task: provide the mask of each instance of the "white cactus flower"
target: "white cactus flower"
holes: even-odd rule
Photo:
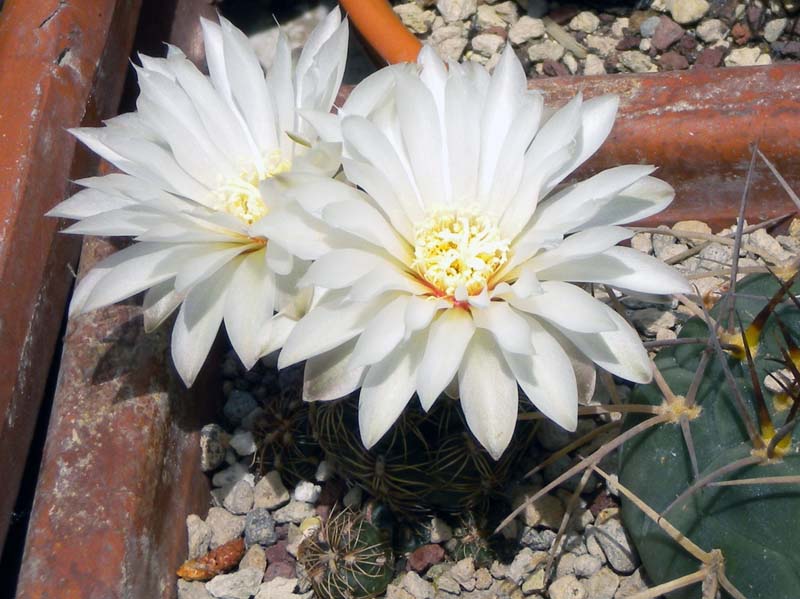
[[[307,400],[330,400],[360,389],[359,420],[362,442],[370,448],[387,432],[415,393],[427,411],[444,391],[459,398],[470,430],[494,458],[499,458],[509,443],[516,425],[519,387],[540,411],[569,431],[576,428],[578,400],[572,354],[579,353],[609,372],[635,382],[651,380],[650,360],[637,334],[619,314],[574,283],[600,283],[648,295],[690,291],[687,283],[675,270],[630,248],[614,246],[634,233],[617,225],[644,218],[666,208],[675,194],[668,184],[651,176],[653,166],[631,165],[609,169],[582,182],[557,189],[559,183],[598,149],[612,128],[618,99],[608,95],[585,101],[579,95],[544,121],[542,96],[528,89],[523,69],[512,50],[506,50],[492,77],[475,65],[444,64],[426,47],[418,59],[419,73],[395,69],[389,85],[365,82],[382,100],[371,105],[366,117],[344,111],[341,121],[345,174],[360,190],[331,180],[324,198],[308,196],[302,204],[310,215],[346,237],[331,238],[326,253],[313,263],[300,283],[328,290],[316,306],[294,327],[278,359],[281,368],[307,359],[304,394]]]
[[[186,386],[194,382],[223,320],[233,347],[248,369],[260,357],[278,348],[305,307],[309,294],[296,295],[296,282],[307,267],[305,250],[293,256],[285,247],[293,231],[273,225],[300,211],[285,193],[310,174],[332,176],[339,166],[339,146],[318,141],[314,130],[301,116],[302,110],[329,111],[338,92],[345,66],[349,28],[337,8],[327,15],[310,36],[295,67],[285,36],[280,35],[273,64],[266,76],[244,34],[222,17],[219,25],[203,19],[202,28],[210,77],[205,76],[176,48],[170,47],[166,59],[141,56],[142,66],[137,68],[140,89],[136,112],[109,119],[103,128],[78,128],[72,132],[91,149],[123,172],[79,181],[86,188],[57,206],[48,215],[80,220],[65,231],[77,234],[134,237],[135,243],[96,265],[77,286],[70,308],[71,314],[104,307],[143,291],[145,328],[152,331],[180,306],[172,337],[172,358]]]

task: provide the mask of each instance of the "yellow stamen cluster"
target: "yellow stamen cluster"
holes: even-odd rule
[[[215,197],[218,208],[236,217],[247,225],[251,225],[258,221],[268,213],[269,209],[260,192],[259,185],[262,181],[291,170],[291,163],[284,159],[280,151],[275,150],[266,157],[261,165],[249,164],[241,168],[239,174],[223,181],[214,192]]]
[[[509,241],[502,238],[494,220],[472,208],[457,210],[445,207],[436,207],[429,212],[425,220],[415,228],[415,255],[413,266],[422,277],[446,296],[454,296],[458,287],[464,287],[469,295],[477,295],[483,290],[490,278],[508,259]]]

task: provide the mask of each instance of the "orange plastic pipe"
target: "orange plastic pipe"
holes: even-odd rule
[[[391,8],[387,0],[340,0],[340,4],[353,24],[358,30],[369,45],[385,60],[390,64],[415,61],[421,48],[419,40],[408,31]]]

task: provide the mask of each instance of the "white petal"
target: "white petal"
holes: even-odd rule
[[[599,283],[647,294],[692,293],[691,288],[685,278],[675,269],[656,259],[631,248],[613,247],[600,254],[569,262],[540,271],[539,275],[543,279],[555,278],[566,281]]]
[[[620,99],[615,95],[607,94],[582,102],[580,118],[580,128],[577,135],[577,153],[564,172],[564,176],[573,171],[589,158],[602,144],[610,133],[614,123]],[[561,179],[552,182],[551,186],[556,185]]]
[[[291,254],[278,243],[272,240],[267,243],[266,256],[266,262],[269,267],[275,274],[282,275],[287,275],[293,268],[293,258]]]
[[[240,254],[249,248],[244,244],[207,244],[206,251],[184,261],[180,266],[175,281],[175,290],[182,293],[199,282],[209,277]]]
[[[392,263],[389,268],[379,267],[374,269],[359,279],[351,288],[348,298],[357,302],[368,301],[386,292],[391,290],[420,295],[425,293],[429,290],[404,271],[400,270]]]
[[[450,307],[449,302],[429,296],[420,296],[414,295],[410,297],[405,316],[405,325],[408,334],[428,327],[435,315],[437,311]]]
[[[273,99],[278,121],[279,140],[283,147],[288,147],[289,141],[284,132],[295,131],[297,127],[295,111],[295,90],[293,78],[291,52],[285,33],[281,30],[278,35],[278,39],[272,64],[267,77],[268,88]]]
[[[405,335],[404,316],[409,299],[408,295],[403,295],[394,299],[376,314],[370,321],[359,337],[352,355],[350,365],[356,367],[374,364],[380,361],[385,357],[398,345]]]
[[[347,116],[342,121],[342,131],[346,155],[369,163],[382,172],[389,182],[410,221],[417,222],[423,218],[422,206],[415,188],[412,183],[404,166],[388,139],[373,123],[361,117],[355,116]]]
[[[275,287],[274,276],[268,268],[262,252],[255,252],[237,259],[231,268],[235,268],[226,297],[224,312],[225,327],[232,345],[247,370],[251,369],[259,358],[263,356],[270,337],[275,295]]]
[[[330,289],[339,289],[353,285],[356,281],[378,267],[390,267],[385,259],[374,253],[356,249],[343,249],[333,251],[322,256],[311,264],[306,273],[299,282],[299,286],[315,285]]]
[[[571,360],[559,343],[533,319],[529,319],[532,340],[536,355],[504,353],[505,358],[524,393],[542,413],[568,431],[574,431],[577,425],[577,410],[578,404],[577,383]]]
[[[359,400],[359,426],[362,443],[368,449],[374,446],[391,427],[400,415],[414,393],[415,372],[422,354],[424,335],[419,334],[398,348],[383,360],[369,368],[362,387]]]
[[[60,203],[46,213],[46,216],[74,219],[80,219],[120,208],[136,205],[134,200],[93,189],[83,189]]]
[[[668,183],[653,177],[644,177],[604,203],[590,219],[584,221],[580,226],[587,227],[606,225],[623,224],[644,219],[665,209],[674,199],[675,191]]]
[[[529,329],[526,318],[520,315],[505,302],[490,302],[486,309],[472,309],[473,318],[476,326],[491,332],[499,346],[508,352],[528,354],[532,351]]]
[[[446,108],[445,112],[449,166],[453,201],[459,203],[468,203],[473,201],[477,193],[477,188],[481,142],[481,130],[475,124],[480,122],[482,98],[477,95],[468,77],[464,74],[451,74],[446,85]]]
[[[381,171],[368,163],[345,158],[342,162],[345,173],[350,181],[364,190],[376,203],[388,218],[394,228],[409,242],[413,242],[413,227],[404,210],[403,206],[389,182]]]
[[[276,115],[266,84],[264,73],[254,51],[245,35],[224,18],[220,18],[225,55],[224,53],[226,73],[234,100],[240,109],[257,148],[263,153],[278,148],[278,134],[276,130]]]
[[[612,309],[603,305],[608,318],[614,322],[615,330],[596,333],[578,333],[564,328],[560,331],[583,353],[596,364],[613,374],[637,383],[649,383],[652,379],[651,363],[639,337],[635,330],[620,316]]]
[[[614,322],[607,317],[606,307],[600,302],[585,291],[574,285],[557,281],[547,281],[542,283],[543,293],[523,299],[509,299],[510,303],[517,309],[539,316],[554,324],[560,329],[568,329],[572,331],[589,332],[611,331],[616,328]]]
[[[143,304],[143,318],[145,331],[149,333],[155,330],[170,316],[183,300],[183,296],[174,290],[174,280],[167,280],[152,287],[145,293]]]
[[[351,368],[350,359],[357,340],[352,340],[340,346],[316,357],[310,358],[304,365],[303,400],[308,401],[328,401],[338,399],[350,394],[360,387],[363,382],[366,371],[366,367]]]
[[[132,296],[153,286],[174,277],[181,266],[188,260],[202,253],[203,249],[197,246],[165,246],[161,244],[139,243],[114,254],[99,264],[96,268],[104,269],[114,265],[105,277],[98,282],[83,304],[82,311],[89,311],[112,304]]]
[[[272,321],[270,335],[269,339],[264,348],[263,355],[268,355],[282,348],[298,321],[294,318],[285,314],[278,313],[273,316]]]
[[[465,310],[457,308],[444,311],[430,326],[427,344],[424,355],[417,374],[416,387],[423,409],[429,410],[439,396],[454,377],[461,363],[466,348],[475,332],[475,327],[471,315]]]
[[[648,165],[626,165],[608,169],[565,190],[541,204],[533,218],[533,223],[539,228],[568,232],[590,221],[600,208],[608,204],[614,205],[618,200],[615,196],[656,169]]]
[[[625,228],[613,226],[596,227],[580,231],[565,238],[563,242],[553,249],[542,252],[532,259],[529,263],[538,271],[549,268],[553,268],[555,273],[559,264],[595,255],[604,251],[622,241],[633,237],[634,232]]]
[[[458,372],[458,381],[461,406],[470,430],[481,444],[495,460],[499,459],[511,441],[517,420],[518,406],[518,391],[515,379],[499,349],[489,333],[477,331],[467,349]]]
[[[328,351],[348,341],[361,333],[374,314],[393,298],[379,300],[372,302],[341,302],[341,293],[333,292],[299,321],[287,340],[279,357],[279,368],[283,368]]]
[[[413,259],[411,247],[391,226],[380,212],[361,199],[343,202],[339,202],[326,206],[323,211],[323,219],[331,226],[350,233],[380,248],[384,249],[405,264],[410,264]]]
[[[197,285],[186,297],[178,314],[171,338],[171,353],[176,369],[187,387],[191,386],[200,370],[216,337],[223,315],[226,294],[234,268],[229,264],[214,276]]]
[[[497,166],[501,158],[504,143],[520,105],[527,96],[527,82],[523,67],[510,45],[507,46],[491,78],[480,124],[481,132],[481,147],[479,174],[479,195],[485,197],[489,195]]]
[[[414,177],[422,199],[426,205],[437,203],[448,203],[450,189],[443,183],[449,178],[445,170],[445,158],[443,154],[442,126],[439,119],[439,114],[432,94],[419,79],[405,74],[400,74],[396,88],[396,99],[402,134],[408,157],[414,172]]]
[[[134,208],[122,208],[105,212],[84,218],[80,221],[62,230],[63,233],[85,235],[112,236],[136,236],[144,232],[150,227],[159,222],[164,216],[134,206]]]

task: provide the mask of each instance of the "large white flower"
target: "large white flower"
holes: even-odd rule
[[[339,168],[339,147],[317,141],[313,128],[301,117],[302,110],[329,112],[338,91],[346,62],[348,27],[335,8],[312,33],[294,67],[286,39],[281,34],[272,67],[266,77],[246,37],[224,18],[219,25],[203,19],[202,26],[210,78],[203,75],[178,49],[171,46],[165,59],[142,56],[138,76],[141,91],[135,112],[108,120],[105,127],[73,129],[74,135],[124,173],[78,181],[86,188],[60,204],[48,214],[78,220],[66,233],[134,237],[137,242],[100,263],[77,286],[70,309],[72,313],[100,308],[147,290],[144,300],[145,328],[153,330],[181,305],[172,335],[172,357],[184,383],[191,386],[223,321],[236,353],[248,369],[261,356],[280,347],[297,318],[303,313],[309,294],[297,296],[295,283],[308,264],[295,260],[285,246],[293,242],[291,230],[281,226],[299,210],[285,193],[310,174],[330,176]],[[310,259],[301,245],[297,259]]]
[[[332,181],[324,200],[308,198],[303,206],[333,229],[349,234],[349,241],[337,240],[310,268],[301,282],[329,290],[292,331],[278,359],[281,367],[307,359],[304,395],[310,400],[331,400],[360,388],[359,427],[364,444],[370,448],[385,434],[415,393],[427,411],[444,391],[459,398],[470,429],[495,459],[509,444],[516,423],[519,387],[540,411],[568,430],[576,428],[578,400],[572,354],[582,355],[613,374],[642,383],[651,379],[650,362],[637,334],[616,312],[573,283],[602,283],[648,295],[688,291],[688,283],[673,269],[632,249],[614,246],[633,233],[616,225],[640,219],[666,208],[675,194],[668,184],[650,176],[655,167],[634,164],[609,169],[579,183],[556,190],[556,185],[597,150],[612,129],[618,99],[606,95],[586,101],[579,95],[545,121],[541,95],[527,89],[525,74],[514,53],[507,49],[491,78],[481,67],[443,63],[426,47],[419,56],[419,74],[400,69],[368,83],[376,100],[365,117],[347,113],[341,118],[345,174],[360,190]]]

